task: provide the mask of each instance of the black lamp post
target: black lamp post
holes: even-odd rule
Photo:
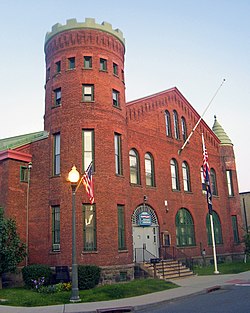
[[[76,190],[80,175],[75,166],[74,165],[68,175],[68,179],[71,183],[72,193],[72,290],[70,300],[72,302],[77,302],[81,301],[79,296],[78,279],[78,269],[76,257],[76,217],[75,198]]]

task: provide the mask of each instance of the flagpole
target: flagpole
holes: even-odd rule
[[[214,262],[214,274],[219,274],[219,272],[217,266],[217,258],[216,253],[215,240],[214,231],[213,222],[213,218],[212,214],[209,214],[210,216],[211,231],[212,237],[213,254]]]
[[[225,81],[225,80],[224,78],[222,82],[216,91],[214,95],[207,106],[202,114],[196,124],[192,130],[190,134],[184,143],[180,150],[178,150],[178,154],[180,155],[182,151],[185,147],[189,141],[194,132],[198,126],[203,117],[210,106],[212,102],[218,93],[220,89]]]
[[[214,266],[214,274],[219,274],[219,272],[217,266],[216,246],[215,243],[214,229],[213,224],[212,206],[212,203],[210,203],[210,205],[208,201],[208,209],[210,218],[211,231],[212,241],[213,252]],[[206,149],[205,146],[204,136],[202,132],[202,138],[203,154],[205,150]],[[209,186],[207,184],[206,186],[206,191],[208,194],[208,190]],[[204,171],[204,166],[203,169]],[[209,180],[208,183],[209,185]],[[209,207],[210,206],[212,207]]]

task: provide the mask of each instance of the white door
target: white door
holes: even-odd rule
[[[157,226],[144,226],[146,227],[138,226],[133,226],[133,236],[134,256],[134,260],[138,262],[147,261],[151,258],[158,257],[159,257],[159,230]]]

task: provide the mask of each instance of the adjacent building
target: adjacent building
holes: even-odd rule
[[[242,225],[236,166],[232,143],[216,118],[212,129],[202,120],[183,151],[178,152],[200,117],[196,111],[176,87],[129,102],[125,100],[124,58],[125,42],[122,32],[105,22],[97,24],[94,19],[87,19],[82,24],[71,18],[65,25],[56,24],[46,36],[44,45],[46,65],[44,131],[0,140],[0,206],[4,208],[6,215],[16,219],[20,235],[28,246],[27,264],[40,263],[56,266],[71,265],[71,240],[72,218],[71,187],[67,179],[68,173],[74,164],[82,175],[92,161],[95,203],[91,205],[83,185],[79,186],[76,195],[76,218],[77,262],[81,264],[94,264],[107,268],[116,268],[122,273],[132,273],[134,263],[153,256],[168,257],[175,251],[179,250],[189,256],[198,257],[205,247],[207,255],[212,254],[210,226],[202,172],[203,156],[201,136],[203,132],[209,157],[213,203],[214,228],[218,254],[240,254],[243,248],[240,242],[242,234]]]

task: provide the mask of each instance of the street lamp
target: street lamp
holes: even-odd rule
[[[75,166],[74,165],[68,175],[68,179],[71,183],[72,193],[72,289],[70,301],[73,302],[77,302],[81,301],[79,296],[78,279],[78,269],[76,259],[76,220],[75,197],[77,185],[80,177],[80,175]]]

